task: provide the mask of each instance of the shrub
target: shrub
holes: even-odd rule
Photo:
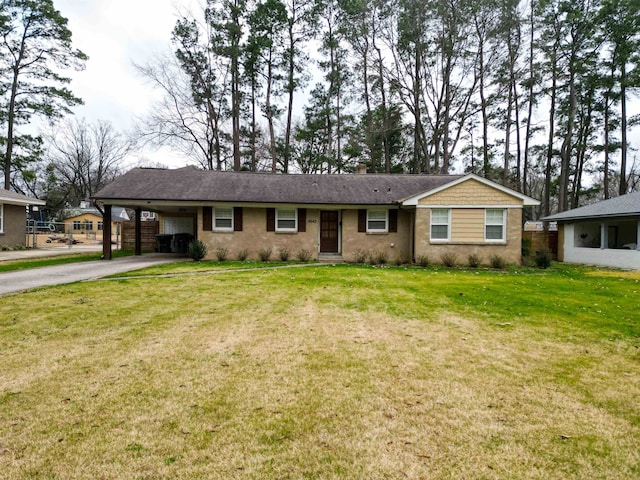
[[[395,261],[395,264],[399,266],[404,265],[411,263],[410,257],[406,254],[402,254],[398,256]]]
[[[228,256],[228,249],[223,247],[218,247],[216,250],[216,257],[218,261],[223,262],[227,260]]]
[[[548,248],[544,247],[536,252],[535,261],[538,268],[546,269],[551,265],[552,259],[552,253]]]
[[[286,248],[281,248],[279,251],[279,257],[281,261],[286,262],[289,260],[290,254],[289,250]]]
[[[306,249],[300,249],[297,253],[297,257],[299,261],[304,262],[308,262],[311,258],[312,255],[310,251]]]
[[[208,251],[207,247],[201,240],[195,239],[188,244],[187,251],[187,255],[195,261],[200,261],[206,256]]]
[[[430,264],[430,259],[428,255],[421,255],[416,258],[416,262],[419,266],[424,267],[428,267]]]
[[[455,254],[451,252],[446,252],[441,255],[441,260],[443,265],[448,268],[454,268],[456,264],[457,258]]]
[[[480,258],[477,254],[473,253],[468,256],[468,263],[470,268],[477,268],[479,267],[481,263],[481,259]]]
[[[505,260],[502,256],[498,255],[492,255],[489,260],[490,260],[490,264],[492,268],[497,269],[504,269],[506,265],[506,261]]]
[[[268,262],[272,254],[272,248],[263,248],[258,251],[258,255],[261,261],[264,262]]]
[[[246,261],[249,255],[249,251],[246,249],[241,249],[237,254],[237,259],[240,261]]]
[[[358,249],[354,251],[354,262],[359,264],[363,264],[366,263],[368,257],[367,252],[361,249]]]
[[[377,251],[375,252],[371,252],[369,256],[369,263],[372,265],[382,264],[386,264],[388,261],[388,256],[386,252],[382,251]]]

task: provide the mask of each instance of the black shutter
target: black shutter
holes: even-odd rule
[[[299,208],[298,211],[298,232],[306,232],[306,208]]]
[[[365,209],[359,209],[358,212],[358,232],[366,232],[366,224],[367,210]]]
[[[234,207],[233,209],[234,221],[234,231],[242,231],[243,229],[243,211],[242,207]]]
[[[393,233],[397,232],[398,222],[398,210],[393,209],[389,211],[389,233]]]
[[[204,206],[203,209],[203,230],[206,231],[212,231],[213,229],[212,214],[212,207]]]
[[[267,231],[275,231],[275,208],[267,208],[266,211],[266,227]]]

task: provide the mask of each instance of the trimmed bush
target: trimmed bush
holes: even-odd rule
[[[455,254],[451,252],[446,252],[448,253],[443,253],[441,256],[441,260],[443,265],[448,268],[452,268],[456,266],[457,258]]]
[[[312,255],[310,251],[306,249],[300,249],[297,253],[297,257],[299,261],[304,262],[308,262],[311,258]]]
[[[481,263],[481,259],[480,258],[477,254],[473,253],[468,256],[468,263],[470,268],[477,268],[479,267]]]
[[[272,254],[272,248],[263,248],[258,251],[258,255],[261,261],[263,262],[267,262],[269,261]]]
[[[222,247],[218,247],[216,250],[216,257],[218,261],[223,262],[227,260],[229,252],[227,248]]]
[[[537,267],[544,269],[548,268],[551,264],[552,260],[552,252],[546,247],[536,252],[535,261]]]
[[[195,261],[200,261],[206,257],[208,250],[206,245],[200,240],[197,239],[190,242],[187,248],[187,255]]]
[[[246,249],[241,249],[237,254],[237,259],[240,261],[246,261],[249,255],[249,251]]]
[[[286,248],[281,248],[279,251],[279,257],[282,262],[286,262],[288,261],[290,257],[290,253],[288,249]]]
[[[506,267],[506,263],[505,258],[499,255],[492,255],[489,260],[490,262],[491,267],[495,269],[503,269]]]

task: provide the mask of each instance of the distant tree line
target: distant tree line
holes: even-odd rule
[[[137,68],[164,95],[137,127],[138,140],[175,148],[209,169],[317,173],[347,173],[363,162],[369,172],[404,173],[448,173],[460,167],[544,201],[537,215],[566,210],[597,198],[607,198],[639,188],[639,166],[628,135],[640,120],[629,113],[628,103],[640,85],[640,0],[205,0],[202,10],[178,18],[171,36],[172,54]],[[59,121],[81,102],[67,87],[66,69],[82,69],[87,55],[72,47],[66,19],[54,8],[52,0],[0,0],[0,150],[5,187],[49,198],[54,205],[73,204],[96,191],[120,173],[120,162],[133,147],[106,122]],[[43,135],[33,135],[26,129],[37,116],[53,123]]]
[[[454,164],[543,200],[540,214],[579,206],[589,196],[610,197],[638,187],[638,165],[627,135],[639,119],[628,114],[627,104],[639,84],[640,0],[257,0],[208,0],[203,11],[178,19],[172,34],[174,55],[138,69],[167,95],[140,126],[140,135],[156,143],[169,144],[196,157],[204,168],[281,172],[338,173],[353,171],[357,163],[364,162],[369,172],[449,173]],[[591,189],[585,188],[587,178],[596,181]]]

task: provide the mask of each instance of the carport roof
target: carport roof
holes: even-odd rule
[[[271,174],[261,173],[205,171],[190,167],[171,170],[164,169],[134,168],[97,193],[93,198],[108,204],[125,205],[129,202],[145,201],[160,202],[214,202],[319,204],[351,205],[393,205],[411,197],[447,184],[463,177],[463,175],[397,175],[375,174],[324,175],[312,174]]]
[[[624,195],[596,203],[542,218],[543,221],[554,221],[565,222],[567,221],[594,218],[615,217],[640,216],[640,192],[635,192]]]

